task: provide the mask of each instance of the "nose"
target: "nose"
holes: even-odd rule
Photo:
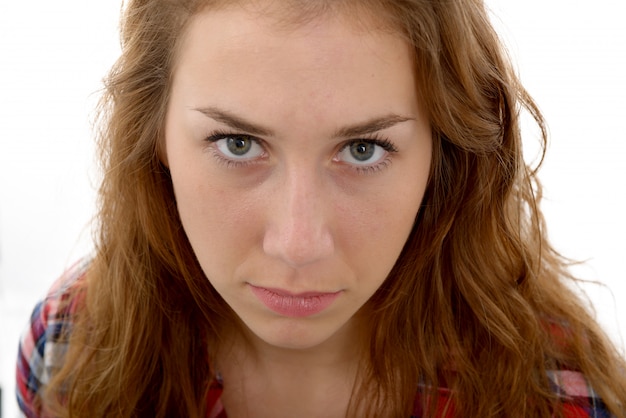
[[[334,243],[330,227],[330,216],[329,207],[326,202],[330,202],[330,196],[324,190],[322,179],[313,170],[302,167],[291,170],[286,170],[277,184],[275,193],[267,198],[272,202],[269,206],[269,220],[267,224],[263,241],[263,248],[265,253],[282,261],[293,268],[298,268],[321,261],[331,256],[334,252]]]

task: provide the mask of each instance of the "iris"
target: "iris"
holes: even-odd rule
[[[238,156],[242,156],[248,153],[252,146],[253,142],[249,137],[245,136],[235,136],[227,138],[227,147],[230,152],[234,155]]]
[[[372,143],[364,142],[357,142],[350,145],[350,153],[352,157],[359,161],[367,161],[372,158],[374,154],[376,149],[376,145]]]

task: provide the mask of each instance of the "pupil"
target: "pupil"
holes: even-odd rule
[[[227,142],[228,150],[235,155],[241,156],[246,154],[250,150],[252,143],[248,138],[239,136],[241,137],[228,138]]]
[[[375,146],[376,145],[364,142],[356,143],[350,146],[350,150],[352,157],[359,161],[366,161],[370,159],[373,155],[375,151]]]

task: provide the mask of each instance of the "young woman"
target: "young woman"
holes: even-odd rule
[[[126,7],[122,28],[123,54],[108,77],[102,110],[101,155],[104,166],[96,255],[67,272],[36,308],[18,358],[18,401],[26,416],[121,417],[541,417],[626,416],[626,365],[571,290],[565,261],[546,242],[535,172],[523,162],[519,123],[520,110],[529,111],[543,130],[543,119],[511,69],[480,1],[284,0],[279,1],[131,0]]]

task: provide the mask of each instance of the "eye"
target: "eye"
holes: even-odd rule
[[[233,160],[250,160],[264,156],[264,150],[263,148],[256,139],[248,135],[238,134],[219,134],[209,137],[207,140],[214,143],[217,149],[226,159]]]
[[[389,152],[396,152],[395,148],[389,141],[372,139],[361,139],[359,140],[351,141],[340,150],[336,158],[338,160],[356,166],[374,166],[382,162]]]

